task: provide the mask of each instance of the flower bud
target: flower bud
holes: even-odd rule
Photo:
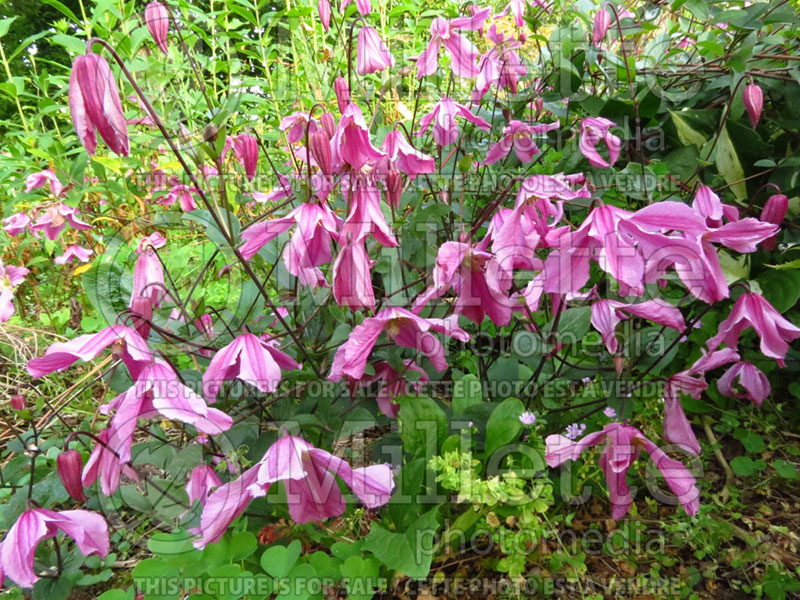
[[[319,17],[322,24],[325,32],[328,32],[330,24],[331,10],[329,0],[318,0],[318,7]]]
[[[340,112],[343,112],[350,102],[350,92],[349,87],[345,79],[339,76],[334,82],[334,88]]]
[[[598,45],[605,37],[611,22],[611,16],[605,8],[603,8],[596,13],[594,21],[593,35],[592,40],[594,45]]]
[[[12,409],[19,411],[26,409],[26,402],[25,398],[21,393],[17,393],[11,397],[10,402]]]
[[[763,93],[760,87],[754,84],[750,84],[745,87],[743,93],[743,101],[752,127],[755,129],[760,119],[763,106]]]
[[[771,196],[766,202],[761,214],[761,221],[772,223],[778,225],[782,224],[788,210],[788,196],[779,193]],[[762,248],[768,251],[773,251],[777,235],[767,239],[762,242]]]
[[[402,188],[403,186],[401,173],[395,169],[390,169],[386,175],[387,201],[389,205],[398,208],[402,192]]]
[[[73,448],[60,453],[57,458],[57,470],[60,478],[65,489],[71,498],[78,502],[85,503],[87,499],[84,494],[81,479],[82,465],[82,458],[79,452]]]
[[[160,2],[156,0],[149,3],[145,9],[145,22],[146,26],[157,46],[164,54],[168,54],[167,45],[167,38],[169,26],[169,14],[165,6]]]
[[[321,115],[320,121],[322,128],[325,132],[330,140],[332,139],[335,133],[336,127],[336,122],[334,116],[330,112],[326,112]]]
[[[143,339],[147,340],[150,332],[153,315],[153,299],[149,296],[138,296],[131,299],[130,310],[133,317],[131,325],[140,335]]]
[[[332,162],[329,138],[324,131],[318,130],[311,135],[309,142],[310,152],[323,174],[327,176],[332,175]]]

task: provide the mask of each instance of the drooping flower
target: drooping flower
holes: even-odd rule
[[[43,539],[55,537],[60,529],[74,539],[80,551],[86,556],[94,554],[104,557],[108,554],[109,548],[108,530],[105,520],[98,514],[82,510],[71,510],[58,512],[42,508],[34,508],[25,510],[9,530],[0,546],[0,571],[22,588],[31,588],[39,579],[34,570],[33,560],[37,546]]]
[[[600,332],[608,350],[612,354],[617,352],[618,346],[618,340],[615,334],[617,325],[626,317],[624,313],[646,319],[681,332],[685,329],[685,322],[679,309],[663,300],[651,300],[636,304],[626,304],[618,301],[602,299],[593,303],[591,309],[591,324]]]
[[[198,465],[190,473],[185,489],[187,493],[190,506],[197,500],[204,504],[211,490],[222,485],[222,482],[214,470],[209,465]]]
[[[200,536],[192,543],[196,549],[203,549],[208,543],[214,543],[220,540],[231,523],[242,513],[253,498],[248,488],[256,481],[259,469],[258,464],[243,472],[238,478],[217,488],[206,497],[201,516],[201,521],[198,527],[189,529],[190,534]]]
[[[444,46],[451,59],[451,70],[455,76],[469,78],[477,76],[478,72],[476,61],[479,53],[474,44],[458,32],[464,30],[477,30],[482,28],[485,21],[491,13],[491,8],[485,8],[468,17],[460,17],[450,20],[440,17],[436,17],[431,24],[430,31],[431,38],[425,51],[417,57],[417,77],[421,78],[436,73],[438,66],[438,55],[440,46]]]
[[[582,120],[580,127],[580,140],[579,147],[581,152],[588,160],[591,165],[598,168],[607,168],[612,166],[619,156],[621,145],[621,139],[610,132],[611,127],[615,126],[614,122],[608,119],[600,117],[590,117]],[[602,141],[605,145],[609,156],[608,160],[602,157],[597,150],[597,145]]]
[[[664,402],[663,436],[666,441],[676,445],[688,451],[697,456],[701,455],[702,449],[698,441],[686,416],[679,398],[679,391],[676,387],[668,385],[665,393]]]
[[[122,474],[134,481],[139,481],[138,474],[130,467],[126,461],[120,461],[116,452],[109,448],[108,443],[113,430],[109,427],[101,431],[97,437],[98,441],[95,445],[83,469],[82,478],[82,485],[89,488],[99,478],[102,493],[107,496],[112,495],[118,488]]]
[[[403,363],[402,371],[396,371],[387,361],[380,361],[373,365],[375,375],[362,378],[359,382],[362,387],[378,382],[380,386],[376,398],[378,407],[383,414],[390,418],[396,418],[399,413],[400,405],[392,401],[398,397],[409,394],[409,390],[413,390],[419,393],[423,384],[428,382],[428,377],[424,370],[413,361],[406,359]],[[418,378],[414,383],[408,381],[408,372],[414,372]]]
[[[74,501],[82,503],[87,501],[83,488],[81,480],[81,473],[83,466],[81,454],[77,449],[70,449],[62,452],[57,456],[57,471],[62,484],[69,495]]]
[[[317,6],[319,18],[325,32],[328,32],[330,25],[331,9],[329,0],[318,0]]]
[[[518,52],[522,46],[523,35],[520,34],[519,39],[508,37],[498,31],[495,23],[489,29],[487,37],[494,44],[478,61],[479,71],[472,94],[472,104],[479,104],[487,92],[494,86],[501,90],[506,90],[511,94],[517,94],[519,80],[527,74],[527,69]]]
[[[84,334],[66,342],[57,342],[50,345],[44,355],[30,360],[27,365],[27,372],[35,379],[39,378],[54,372],[61,372],[78,360],[91,361],[109,346],[113,346],[114,353],[119,355],[128,368],[133,378],[137,377],[142,368],[152,359],[152,355],[146,343],[134,328],[116,324],[93,334]]]
[[[230,343],[215,354],[203,376],[203,395],[209,403],[214,403],[223,381],[237,379],[254,387],[263,393],[271,393],[276,389],[282,377],[282,370],[294,370],[302,366],[288,355],[274,347],[270,342],[266,341],[251,333],[246,333],[237,337]]]
[[[30,228],[31,231],[37,238],[40,231],[44,232],[46,238],[54,241],[67,223],[73,228],[77,230],[87,230],[93,227],[77,218],[78,211],[63,203],[59,203],[49,207],[39,216],[34,224]]]
[[[169,25],[169,14],[167,9],[159,0],[155,0],[147,4],[145,11],[145,23],[158,48],[166,55],[168,53],[167,40]]]
[[[433,286],[415,302],[413,309],[417,312],[432,299],[442,296],[448,289],[453,288],[458,296],[453,313],[460,314],[480,325],[486,313],[497,326],[506,326],[510,321],[512,303],[508,300],[507,291],[510,286],[510,280],[506,278],[491,253],[474,247],[468,243],[454,242],[450,241],[443,244],[439,249],[433,273]]]
[[[459,135],[458,127],[455,121],[455,116],[461,116],[481,129],[488,131],[491,127],[484,119],[473,114],[465,105],[456,102],[446,96],[436,104],[431,112],[423,116],[420,122],[420,127],[415,135],[422,136],[429,128],[433,122],[433,139],[441,146],[446,146],[455,143]]]
[[[377,166],[379,161],[385,159],[385,154],[374,147],[370,139],[369,128],[359,107],[355,103],[350,103],[345,107],[331,142],[333,170],[338,172],[348,166],[352,171],[359,173],[366,167],[373,169]]]
[[[362,308],[375,309],[375,301],[370,272],[373,262],[369,258],[363,238],[353,241],[352,239],[345,242],[342,246],[333,264],[332,287],[334,299],[339,306],[345,306],[355,310]]]
[[[485,164],[492,164],[506,157],[513,148],[520,161],[524,163],[532,161],[534,155],[540,152],[532,136],[559,128],[559,123],[531,125],[513,119],[503,130],[503,138],[491,146],[486,155]]]
[[[763,93],[759,85],[751,83],[744,88],[743,93],[743,100],[752,128],[755,129],[760,119],[763,107]]]
[[[141,239],[137,251],[137,259],[134,266],[133,283],[131,297],[129,307],[136,299],[146,297],[150,299],[153,307],[158,308],[166,295],[163,268],[155,247],[150,242],[149,237]]]
[[[26,214],[22,212],[18,212],[2,220],[3,226],[3,230],[9,235],[13,237],[18,235],[25,231],[26,228],[30,226],[31,221],[30,217]]]
[[[390,464],[381,464],[358,468],[353,468],[345,461],[321,449],[316,448],[299,437],[285,435],[269,448],[260,463],[256,480],[247,488],[254,497],[264,496],[272,484],[282,481],[286,488],[287,502],[292,519],[299,524],[341,515],[345,508],[345,501],[335,481],[335,476],[339,476],[368,508],[376,508],[387,503],[394,488],[393,476]]]
[[[357,9],[360,14],[365,16],[371,13],[371,0],[355,0]],[[340,12],[344,13],[347,6],[350,4],[351,0],[342,0],[340,7]]]
[[[547,436],[545,460],[550,467],[556,467],[568,460],[575,460],[587,448],[606,441],[606,445],[599,459],[599,463],[605,474],[612,508],[612,518],[617,521],[627,513],[633,500],[626,479],[627,472],[643,448],[648,453],[670,488],[682,505],[687,514],[692,515],[696,514],[699,508],[699,494],[694,477],[688,469],[679,462],[668,457],[658,446],[648,439],[637,428],[617,423],[612,423],[605,426],[602,431],[589,434],[576,442],[559,435]]]
[[[356,72],[360,75],[370,74],[394,66],[395,61],[394,58],[377,32],[372,27],[364,25],[359,31],[357,43],[357,63]]]
[[[5,265],[0,258],[0,323],[8,321],[15,312],[15,308],[12,301],[14,290],[24,279],[29,272],[28,268],[16,266]]]
[[[371,235],[382,245],[386,247],[395,247],[399,244],[381,210],[380,203],[380,193],[376,186],[364,179],[359,178],[355,180],[354,189],[349,190],[347,194],[349,202],[349,211],[346,219],[339,232],[340,241],[350,235],[353,240],[363,240],[366,236]]]
[[[592,36],[592,42],[596,47],[605,37],[608,29],[611,23],[611,16],[604,6],[595,14]]]
[[[29,174],[26,180],[25,192],[29,193],[33,190],[42,187],[48,183],[49,183],[51,193],[56,196],[61,196],[64,189],[63,185],[56,175],[49,168],[36,173]]]
[[[93,53],[76,57],[72,69],[69,88],[69,104],[73,121],[78,137],[89,154],[95,154],[97,144],[95,132],[99,133],[110,149],[117,154],[127,156],[129,152],[129,145],[126,122],[124,116],[118,90],[109,66],[101,55]]]
[[[769,197],[761,213],[761,221],[778,225],[782,224],[788,211],[788,196],[779,193]],[[766,250],[771,252],[774,248],[775,242],[777,238],[777,234],[762,242],[762,247]]]
[[[434,158],[421,152],[415,148],[408,142],[400,131],[395,129],[389,132],[384,139],[381,148],[391,162],[398,171],[408,176],[409,180],[413,180],[417,175],[433,173],[435,170],[435,162]]]
[[[189,212],[198,208],[193,195],[197,193],[196,188],[182,184],[173,185],[167,195],[159,199],[159,203],[165,206],[172,206],[177,200],[181,209],[185,212]]]
[[[760,338],[760,348],[763,355],[775,358],[781,367],[785,366],[784,359],[788,350],[788,343],[800,336],[800,329],[786,319],[760,294],[749,292],[741,295],[736,301],[729,315],[719,326],[718,333],[707,341],[707,347],[712,351],[716,350],[723,341],[728,347],[733,349],[737,348],[740,333],[749,327],[753,327]]]
[[[85,263],[87,263],[93,252],[91,249],[87,249],[77,245],[72,245],[67,248],[62,255],[59,256],[54,259],[54,264],[64,265],[75,260]]]
[[[256,174],[258,159],[258,142],[253,134],[243,133],[226,139],[225,153],[229,147],[232,147],[235,155],[245,171],[248,180],[252,181]]]
[[[310,118],[307,112],[299,111],[287,116],[283,117],[279,126],[280,131],[288,131],[286,140],[290,143],[294,143],[303,139],[306,133],[306,129],[308,129],[309,134],[315,132],[318,124],[314,118]]]
[[[742,361],[731,366],[717,381],[717,388],[724,396],[741,398],[746,397],[759,407],[769,395],[771,390],[769,381],[764,373],[750,363]],[[735,387],[735,380],[744,392],[739,392]]]
[[[535,421],[536,421],[536,417],[534,413],[529,411],[526,411],[519,415],[519,420],[523,425],[530,426],[534,425]]]
[[[328,379],[332,381],[340,381],[344,375],[359,381],[362,377],[371,352],[381,333],[385,331],[391,340],[400,347],[415,348],[429,359],[437,371],[443,371],[447,365],[444,355],[444,346],[432,332],[438,332],[461,341],[468,341],[469,335],[457,325],[457,315],[452,315],[446,319],[430,318],[423,318],[405,309],[397,307],[388,307],[356,326],[347,341],[336,352]]]

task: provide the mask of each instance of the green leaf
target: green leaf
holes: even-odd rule
[[[125,591],[118,589],[113,589],[105,592],[98,596],[97,600],[128,600],[128,595]]]
[[[489,457],[498,449],[516,439],[522,426],[519,417],[524,411],[524,407],[519,399],[512,397],[503,401],[491,414],[487,422],[485,455]]]
[[[433,542],[438,527],[437,516],[438,506],[423,515],[412,524],[405,534],[393,533],[378,523],[374,523],[365,541],[364,550],[369,551],[389,568],[416,579],[425,578],[429,572],[435,546]]]
[[[359,556],[351,556],[340,565],[339,569],[345,580],[348,597],[352,600],[370,600],[373,596],[372,585],[376,582],[379,572],[379,562],[372,558],[365,559]]]
[[[702,133],[690,125],[686,119],[678,113],[671,111],[669,111],[672,120],[676,128],[680,142],[684,145],[694,145],[700,148],[707,141],[707,137]]]
[[[774,270],[765,272],[755,280],[760,286],[763,295],[766,299],[778,312],[783,313],[795,305],[800,297],[800,271],[788,270]]]
[[[721,131],[717,145],[716,163],[718,170],[738,200],[742,201],[747,198],[747,192],[744,171],[735,148],[732,143],[726,126]]]
[[[471,374],[467,374],[455,383],[453,390],[452,406],[454,414],[463,414],[466,408],[475,404],[479,404],[482,400],[482,390],[481,383],[475,375]]]
[[[14,16],[9,18],[0,19],[0,37],[5,36],[9,30],[11,23],[18,17]]]
[[[67,600],[73,587],[72,583],[67,577],[63,576],[57,579],[49,578],[43,578],[36,582],[33,588],[33,596],[34,600]]]
[[[300,555],[302,547],[300,540],[294,540],[288,546],[274,545],[266,549],[261,557],[261,565],[265,572],[274,577],[279,578],[285,577],[292,569]]]
[[[748,477],[756,472],[756,463],[751,458],[740,456],[731,460],[730,465],[732,470],[738,475],[744,477]]]
[[[256,536],[248,531],[242,531],[233,534],[230,544],[231,553],[231,557],[233,560],[237,560],[248,557],[256,550],[258,545]]]
[[[434,400],[428,397],[403,396],[397,399],[400,404],[398,417],[401,427],[400,434],[406,449],[413,455],[426,454],[435,454],[437,449],[446,437],[448,424],[447,418],[444,412]]]
[[[748,433],[741,441],[745,448],[748,453],[759,453],[763,451],[766,445],[762,437],[757,434],[753,433]]]
[[[798,478],[796,466],[782,459],[778,459],[773,462],[773,466],[778,475],[784,478],[793,480]]]

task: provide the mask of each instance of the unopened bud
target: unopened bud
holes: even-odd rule
[[[754,84],[750,84],[745,87],[743,93],[743,101],[752,127],[755,129],[760,119],[763,106],[763,93],[760,87]]]
[[[332,162],[329,138],[324,131],[319,130],[310,135],[309,146],[311,154],[316,162],[322,173],[328,176],[332,175]]]
[[[327,135],[329,139],[333,138],[336,128],[336,122],[334,117],[330,112],[326,112],[321,115],[320,121],[322,128]]]
[[[338,105],[340,112],[344,112],[345,108],[350,104],[350,92],[349,87],[345,79],[339,76],[334,82],[334,89],[336,96]]]
[[[22,394],[18,393],[11,396],[10,402],[12,409],[20,411],[25,409],[26,405],[25,397]]]
[[[71,498],[78,502],[82,503],[88,501],[82,489],[81,474],[83,466],[82,458],[78,450],[71,449],[60,453],[57,458],[57,469],[59,477],[65,489]]]
[[[399,204],[402,193],[402,188],[403,186],[401,173],[395,169],[390,169],[386,175],[387,197],[387,201],[389,205],[395,208],[399,207]]]

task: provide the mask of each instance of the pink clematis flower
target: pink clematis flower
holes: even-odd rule
[[[169,14],[167,9],[159,0],[155,0],[147,4],[145,11],[145,23],[158,48],[166,55],[168,53],[167,40],[169,25]]]
[[[51,206],[44,211],[30,228],[31,231],[37,238],[40,231],[44,232],[46,238],[50,240],[55,240],[67,223],[73,228],[77,230],[87,230],[93,227],[77,218],[78,211],[63,203],[59,203]]]
[[[357,9],[360,14],[365,16],[371,13],[371,0],[355,0]],[[351,0],[342,0],[340,7],[340,12],[344,13],[347,6],[350,4]]]
[[[31,221],[30,217],[26,214],[22,212],[18,212],[2,220],[3,225],[3,229],[8,235],[13,237],[18,235],[25,231],[30,225]]]
[[[32,190],[40,188],[49,183],[51,193],[56,196],[61,196],[64,189],[63,185],[55,174],[50,169],[46,169],[40,172],[31,174],[26,178],[26,185],[25,192],[29,194]]]
[[[680,447],[697,456],[701,455],[702,449],[686,416],[680,401],[680,392],[685,392],[697,400],[708,386],[703,378],[692,377],[689,373],[683,372],[669,378],[665,387],[664,405],[663,436],[665,440]]]
[[[398,373],[387,361],[380,361],[373,366],[375,374],[370,377],[365,377],[359,381],[361,386],[367,386],[379,381],[379,388],[376,398],[379,410],[388,418],[396,418],[399,413],[400,405],[392,401],[397,397],[409,394],[411,389],[420,394],[423,385],[429,381],[428,377],[424,370],[411,360],[403,360],[404,369]],[[418,378],[416,382],[409,382],[406,374],[410,371],[416,373]]]
[[[181,209],[186,212],[198,209],[194,196],[197,192],[196,188],[182,184],[171,186],[171,188],[168,194],[159,199],[159,204],[166,206],[172,206],[177,200]]]
[[[558,128],[559,123],[530,125],[517,120],[512,120],[503,130],[503,138],[491,146],[486,155],[485,164],[492,164],[506,157],[512,148],[521,162],[525,163],[531,161],[534,155],[541,152],[532,137]]]
[[[211,490],[222,485],[222,481],[213,469],[207,465],[197,465],[191,472],[185,487],[189,500],[189,505],[193,504],[196,500],[200,500],[201,504],[204,504]]]
[[[610,132],[610,127],[616,126],[614,122],[608,119],[600,117],[582,119],[580,127],[580,142],[579,147],[581,152],[588,160],[592,166],[599,168],[607,168],[612,166],[616,161],[619,155],[621,147],[621,139]],[[608,150],[609,160],[604,159],[598,152],[596,147],[601,140]]]
[[[349,208],[348,215],[339,233],[340,240],[349,235],[354,241],[362,240],[370,234],[382,245],[386,247],[396,247],[398,243],[380,208],[380,192],[374,185],[360,178],[355,180],[355,189],[348,192]]]
[[[318,0],[317,6],[319,18],[325,32],[329,32],[330,25],[331,9],[329,0]]]
[[[76,57],[74,61],[70,79],[69,92],[69,100],[70,110],[77,135],[89,154],[95,154],[97,144],[95,132],[99,133],[110,149],[117,154],[127,156],[129,152],[129,144],[127,132],[127,124],[124,117],[118,90],[109,66],[101,55],[92,53]]]
[[[238,478],[220,486],[206,497],[199,527],[189,529],[190,534],[200,536],[192,544],[198,549],[203,549],[207,544],[216,542],[220,540],[229,526],[245,509],[253,498],[252,494],[248,489],[257,479],[259,468],[259,463],[243,473]]]
[[[596,47],[605,37],[608,29],[611,23],[611,16],[604,6],[599,10],[598,10],[595,16],[592,37],[592,42]]]
[[[741,398],[746,397],[752,401],[755,405],[760,406],[770,393],[771,387],[766,375],[755,366],[747,362],[738,362],[729,368],[717,381],[718,390],[726,397],[736,397]],[[739,392],[733,387],[736,380],[744,392]]]
[[[87,556],[93,554],[105,557],[109,550],[109,539],[106,521],[98,514],[82,510],[55,511],[41,508],[32,508],[23,512],[8,532],[0,547],[0,574],[4,574],[22,588],[31,588],[40,579],[34,572],[34,556],[37,546],[43,539],[56,537],[59,529],[74,539],[81,553]]]
[[[764,298],[759,293],[743,293],[736,301],[729,315],[719,326],[718,333],[707,341],[707,347],[712,351],[716,350],[723,341],[729,348],[735,349],[742,331],[752,326],[760,338],[760,350],[765,356],[774,357],[781,367],[785,366],[784,358],[788,350],[788,342],[800,337],[800,329],[786,319]]]
[[[479,72],[472,95],[472,104],[479,104],[487,92],[495,85],[499,89],[505,89],[511,94],[517,94],[519,79],[527,75],[527,69],[518,52],[522,45],[522,34],[519,40],[512,37],[507,37],[502,33],[498,31],[494,23],[489,30],[487,36],[494,45],[478,60]]]
[[[294,143],[302,140],[305,136],[307,127],[309,134],[316,131],[317,125],[316,119],[309,119],[307,112],[297,112],[282,118],[279,128],[280,131],[288,131],[286,140],[290,143]]]
[[[608,486],[613,519],[618,520],[627,513],[633,500],[626,479],[627,472],[643,448],[648,453],[688,515],[695,515],[699,508],[699,494],[694,477],[689,470],[680,463],[668,457],[658,446],[648,439],[636,428],[618,423],[612,423],[605,426],[602,431],[589,434],[578,441],[574,442],[561,435],[551,435],[546,438],[546,462],[551,467],[556,467],[568,460],[575,460],[587,448],[606,441],[606,445],[599,459],[600,465],[604,472]]]
[[[223,155],[227,154],[228,149],[232,147],[235,155],[245,171],[248,180],[252,181],[256,174],[258,159],[258,143],[256,138],[251,134],[244,133],[227,138],[224,150]]]
[[[122,474],[134,481],[140,481],[137,473],[124,461],[120,461],[116,453],[109,448],[108,443],[112,433],[112,428],[106,428],[99,433],[97,437],[99,441],[94,447],[86,464],[83,469],[82,478],[82,485],[89,488],[99,478],[102,493],[107,496],[112,495],[118,488]]]
[[[12,301],[14,290],[24,279],[29,272],[28,268],[15,266],[6,266],[0,258],[0,323],[8,321],[15,312],[15,308]]]
[[[771,196],[766,202],[761,214],[761,221],[778,225],[782,224],[788,211],[788,196],[779,193]],[[769,251],[773,250],[777,238],[777,234],[761,242],[763,249]]]
[[[264,496],[272,484],[282,481],[285,485],[290,515],[295,522],[321,521],[327,518],[340,516],[345,510],[345,501],[335,481],[335,475],[340,476],[368,509],[383,506],[388,502],[394,486],[392,470],[389,464],[380,464],[354,469],[345,461],[323,450],[316,448],[299,437],[285,435],[269,448],[259,464],[256,480],[247,489],[255,497]]]
[[[395,60],[376,30],[369,26],[363,26],[359,31],[357,43],[357,63],[356,72],[360,75],[370,74],[394,66]]]
[[[351,102],[350,90],[347,81],[342,77],[337,77],[334,82],[333,88],[337,99],[337,103],[340,113],[344,113],[345,109]]]
[[[141,371],[152,359],[152,355],[145,341],[134,328],[117,324],[106,328],[94,334],[84,334],[66,342],[57,342],[50,345],[44,355],[30,360],[27,365],[27,370],[32,378],[37,379],[54,372],[61,372],[79,360],[87,362],[92,360],[111,345],[115,354],[119,355],[128,368],[134,380]]]
[[[93,252],[91,249],[87,249],[77,245],[72,245],[65,250],[63,254],[54,259],[54,264],[64,265],[75,260],[85,263],[87,263]]]
[[[138,298],[149,298],[154,308],[159,307],[166,294],[163,268],[155,247],[150,241],[149,237],[141,238],[137,251],[138,256],[134,266],[133,285],[129,307]]]
[[[440,46],[444,46],[451,59],[451,70],[455,76],[467,78],[477,77],[478,73],[476,62],[478,51],[474,44],[457,32],[464,30],[480,30],[492,11],[489,7],[478,11],[468,17],[461,17],[450,20],[439,17],[435,17],[430,27],[431,39],[425,51],[417,57],[417,77],[421,78],[435,73],[438,68],[438,55]]]
[[[446,146],[455,143],[458,137],[459,133],[455,120],[455,116],[461,116],[481,129],[488,131],[492,127],[482,118],[474,115],[465,105],[455,102],[446,96],[436,104],[431,112],[423,116],[420,122],[420,128],[415,135],[422,136],[429,128],[433,122],[433,139],[441,146]]]
[[[223,381],[237,379],[254,387],[263,393],[271,393],[277,388],[282,376],[282,370],[291,370],[301,368],[300,364],[268,342],[251,333],[246,333],[237,337],[230,343],[215,354],[203,376],[203,394],[207,402],[211,403],[215,402]]]
[[[407,175],[411,181],[419,174],[428,174],[435,172],[435,162],[434,158],[419,151],[408,142],[400,131],[396,130],[392,130],[386,136],[381,147],[382,150],[397,170]]]
[[[391,340],[400,347],[414,348],[429,358],[434,367],[441,372],[447,367],[442,343],[431,332],[438,332],[461,341],[468,341],[469,335],[457,325],[457,314],[444,319],[433,318],[427,319],[399,307],[389,307],[382,310],[374,317],[367,318],[362,323],[355,327],[348,340],[336,352],[328,379],[332,381],[340,381],[345,375],[356,380],[361,379],[371,352],[381,333],[385,331]]]
[[[511,321],[511,304],[506,293],[511,283],[502,271],[491,253],[472,247],[468,243],[454,242],[446,242],[439,249],[433,274],[434,285],[415,302],[414,311],[417,312],[431,300],[444,294],[448,289],[453,288],[458,296],[453,313],[460,314],[480,325],[486,314],[497,326],[505,326]]]
[[[347,165],[355,172],[360,172],[366,167],[375,168],[381,160],[385,159],[386,155],[374,147],[370,140],[369,129],[360,109],[356,104],[350,103],[345,108],[336,130],[331,140],[332,166],[334,171],[339,172]]]
[[[760,87],[755,84],[748,84],[743,91],[743,100],[748,117],[751,123],[752,128],[755,129],[760,119],[763,107],[763,93]]]
[[[363,238],[345,242],[333,263],[332,289],[334,298],[339,306],[345,306],[355,310],[363,308],[375,309],[375,301],[370,272],[371,266],[375,263],[369,259]]]
[[[526,24],[524,20],[525,8],[528,4],[528,0],[510,0],[510,1],[504,12],[497,16],[505,16],[510,11],[514,17],[515,25],[518,27],[522,27]],[[549,12],[548,6],[545,0],[534,0],[535,4],[546,12]]]
[[[591,324],[600,332],[609,352],[613,354],[617,352],[618,346],[618,340],[615,334],[617,325],[626,317],[624,313],[646,319],[682,332],[686,326],[680,310],[674,306],[662,300],[654,300],[646,301],[636,304],[627,304],[612,300],[602,299],[593,303],[591,307]]]

